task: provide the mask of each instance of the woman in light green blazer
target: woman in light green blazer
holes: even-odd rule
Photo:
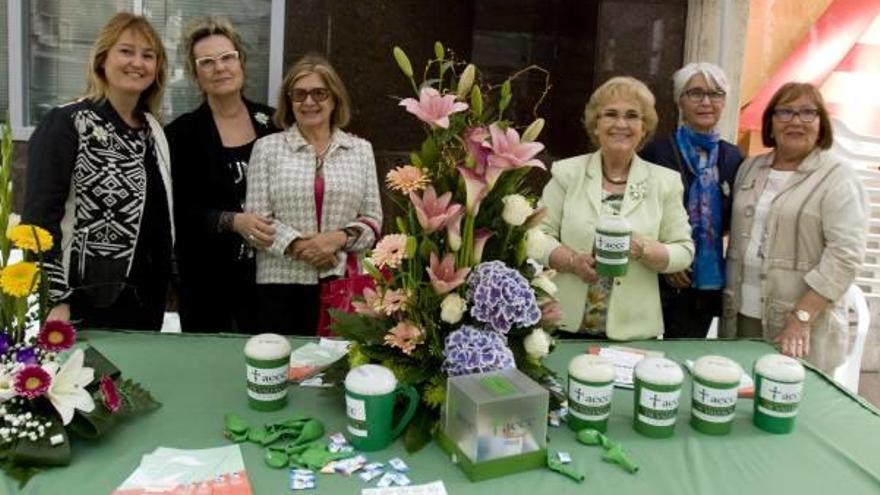
[[[543,191],[542,203],[548,210],[540,228],[545,235],[539,251],[542,262],[557,271],[558,297],[564,316],[560,327],[565,331],[618,340],[653,338],[664,333],[657,274],[678,272],[690,266],[694,251],[687,214],[681,202],[683,187],[678,173],[640,159],[635,153],[653,135],[657,122],[653,95],[643,83],[631,77],[615,77],[606,82],[593,93],[585,109],[585,128],[599,151],[566,159],[552,164],[552,178]],[[620,215],[628,221],[633,231],[630,247],[630,260],[626,276],[611,278],[597,276],[593,254],[595,229],[602,215]]]

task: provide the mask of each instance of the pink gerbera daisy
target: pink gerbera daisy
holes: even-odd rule
[[[29,399],[33,399],[42,395],[47,391],[51,383],[52,377],[48,372],[38,365],[27,365],[16,374],[14,384],[17,395]]]
[[[389,330],[384,337],[385,345],[398,348],[404,353],[408,355],[412,353],[416,346],[422,343],[424,339],[424,333],[420,328],[408,321],[402,321]]]
[[[100,380],[99,386],[104,404],[111,413],[114,413],[118,411],[120,407],[120,396],[116,384],[110,377],[105,375]]]
[[[37,337],[37,341],[40,348],[51,351],[61,351],[71,348],[75,342],[75,329],[71,324],[63,321],[53,320],[49,320],[43,325]]]
[[[392,234],[384,237],[378,242],[374,249],[371,260],[376,267],[381,268],[386,266],[390,268],[398,268],[405,257],[406,252],[407,236],[404,234]]]

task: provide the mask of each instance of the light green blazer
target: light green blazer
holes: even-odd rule
[[[631,225],[633,232],[644,238],[659,240],[668,249],[669,261],[663,273],[678,272],[688,267],[693,259],[694,249],[688,217],[682,203],[683,185],[678,173],[635,157],[631,166],[621,212]],[[548,210],[540,228],[553,239],[543,245],[540,261],[548,266],[550,253],[562,243],[580,253],[592,253],[595,229],[601,214],[602,185],[601,154],[597,152],[555,162],[552,167],[552,178],[544,189],[541,202]],[[660,303],[657,273],[642,263],[631,260],[626,275],[615,280],[607,308],[606,335],[613,340],[653,338],[663,333],[663,323]],[[564,314],[561,329],[577,333],[583,319],[588,285],[572,273],[560,273],[554,280],[558,287],[557,296]]]

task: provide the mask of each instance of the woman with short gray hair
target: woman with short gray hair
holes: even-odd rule
[[[673,135],[657,139],[645,147],[640,154],[644,159],[680,172],[684,187],[683,203],[687,210],[696,251],[693,264],[688,270],[666,275],[661,280],[661,297],[666,338],[704,338],[713,317],[721,316],[721,292],[725,284],[725,265],[722,238],[729,231],[734,179],[743,157],[735,145],[721,139],[716,128],[725,105],[729,86],[726,76],[721,68],[711,63],[699,62],[688,64],[673,75],[673,95],[679,110],[679,125]]]

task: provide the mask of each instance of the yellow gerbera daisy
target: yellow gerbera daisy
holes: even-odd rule
[[[8,237],[14,244],[18,248],[35,252],[42,252],[49,251],[53,245],[53,239],[50,233],[43,228],[32,225],[23,224],[14,227],[8,231]]]
[[[29,262],[18,262],[3,268],[0,272],[0,289],[7,294],[16,297],[26,297],[38,288],[39,284],[39,277],[37,276],[39,269],[35,263]]]

